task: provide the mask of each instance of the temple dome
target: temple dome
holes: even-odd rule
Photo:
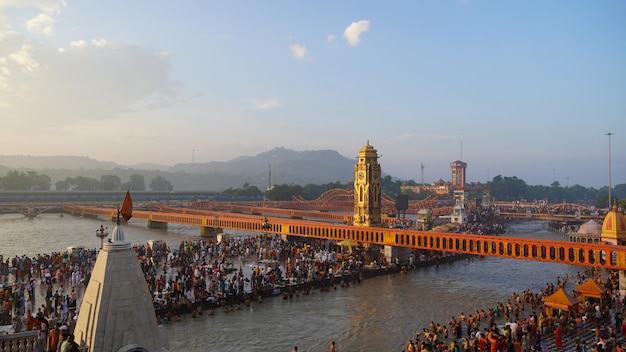
[[[359,155],[366,154],[364,155],[369,155],[373,154],[375,155],[377,154],[377,150],[371,145],[369,144],[369,140],[366,145],[361,148],[359,152]]]
[[[618,211],[617,207],[614,205],[612,209],[608,212],[604,219],[602,227],[602,239],[607,238],[618,239],[622,240],[626,239],[626,218],[623,213]]]
[[[589,221],[581,225],[578,230],[577,233],[583,235],[600,235],[602,231],[602,225],[593,220],[589,220]]]

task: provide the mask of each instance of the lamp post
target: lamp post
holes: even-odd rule
[[[609,133],[604,134],[608,136],[608,195],[608,199],[609,211],[611,208],[611,136],[615,134],[611,132],[607,132]]]
[[[270,249],[271,239],[269,232],[271,228],[271,225],[266,217],[263,221],[261,227],[263,231],[263,238],[265,250],[265,258],[266,260],[269,256]]]
[[[101,245],[100,249],[104,248],[103,247],[103,239],[108,236],[107,228],[103,227],[103,225],[101,225],[99,229],[96,230],[96,235],[101,241]]]

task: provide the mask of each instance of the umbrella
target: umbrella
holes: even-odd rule
[[[338,242],[337,245],[341,246],[354,247],[359,246],[359,243],[352,240],[345,240]]]

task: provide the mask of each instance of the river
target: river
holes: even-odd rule
[[[327,351],[331,341],[335,341],[339,351],[402,351],[408,341],[431,322],[446,324],[452,316],[492,307],[498,302],[506,302],[512,293],[530,289],[536,293],[565,273],[572,277],[585,268],[560,264],[487,257],[460,261],[450,264],[419,269],[410,273],[366,279],[360,284],[327,292],[316,291],[311,295],[284,300],[278,296],[231,313],[217,311],[214,316],[204,315],[195,319],[183,315],[183,321],[165,324],[171,351],[290,351],[297,345],[299,351]],[[1,214],[0,219],[0,254],[6,259],[15,255],[45,253],[64,251],[67,247],[79,245],[94,249],[101,245],[94,232],[103,224],[111,231],[115,224],[106,220],[55,214],[43,214],[31,219],[18,214]],[[163,239],[171,246],[178,246],[181,240],[199,239],[199,228],[170,224],[169,229],[148,229],[145,222],[132,220],[123,226],[126,240],[136,244],[144,244],[151,239]],[[510,225],[511,234],[506,236],[562,240],[561,236],[547,230],[547,224],[539,221],[526,221]],[[573,288],[574,282],[566,290]]]

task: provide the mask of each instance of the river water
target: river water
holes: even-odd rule
[[[498,302],[506,302],[514,291],[519,293],[527,289],[537,292],[566,273],[571,277],[585,268],[560,264],[488,257],[459,261],[449,264],[424,268],[409,273],[379,277],[365,280],[360,284],[327,292],[316,291],[311,295],[284,300],[278,296],[231,313],[216,311],[214,316],[204,315],[195,319],[183,315],[183,321],[165,325],[172,351],[290,351],[297,345],[299,351],[327,351],[331,341],[336,341],[337,351],[402,351],[408,341],[431,322],[446,324],[452,316],[492,307]],[[89,248],[98,248],[101,240],[94,235],[102,223],[111,231],[115,224],[106,220],[55,214],[42,214],[33,219],[17,214],[2,214],[0,218],[0,254],[6,259],[15,255],[45,253],[64,251],[67,247],[80,245]],[[132,220],[123,226],[126,240],[136,244],[144,244],[151,239],[163,239],[171,246],[178,246],[181,240],[199,239],[199,228],[171,224],[168,229],[148,229],[145,222]],[[506,236],[562,240],[561,236],[547,230],[546,224],[538,221],[527,221],[510,225],[511,234]]]

